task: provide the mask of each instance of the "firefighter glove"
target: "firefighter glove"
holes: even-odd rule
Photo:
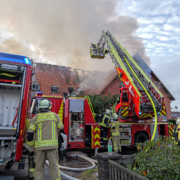
[[[34,136],[34,133],[32,133],[28,132],[27,135],[27,139],[28,141],[32,141]]]

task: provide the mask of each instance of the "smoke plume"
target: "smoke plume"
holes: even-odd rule
[[[139,53],[143,59],[145,59],[148,65],[150,62],[144,51],[144,47],[141,40],[134,37],[132,35],[138,28],[137,20],[133,18],[124,16],[118,16],[115,11],[117,6],[118,0],[98,0],[94,1],[88,0],[85,1],[81,0],[27,0],[29,1],[21,0],[16,1],[12,0],[0,0],[0,23],[1,27],[0,38],[0,52],[19,54],[27,56],[34,59],[36,61],[46,62],[54,64],[69,66],[77,68],[98,70],[105,71],[112,69],[111,61],[105,60],[99,60],[91,59],[89,51],[91,43],[97,43],[102,30],[109,30],[128,51],[132,54]]]

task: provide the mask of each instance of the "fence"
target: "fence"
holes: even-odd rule
[[[110,180],[148,180],[148,179],[132,171],[130,171],[130,170],[115,162],[111,160],[108,160],[109,164]]]

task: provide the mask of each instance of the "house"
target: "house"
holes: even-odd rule
[[[94,72],[86,71],[79,69],[75,69],[68,67],[46,64],[36,63],[33,65],[35,73],[32,80],[33,84],[32,87],[32,91],[43,91],[43,94],[50,95],[54,94],[58,94],[63,95],[64,92],[68,93],[68,87],[73,87],[77,92],[82,91],[84,95],[91,94],[101,94],[105,96],[111,93],[111,95],[119,94],[119,90],[120,80],[117,72],[115,68],[108,72]],[[138,53],[133,56],[134,59],[156,86],[164,96],[167,117],[162,117],[162,119],[167,120],[171,119],[171,109],[170,105],[171,101],[175,100],[175,99],[165,86],[140,56]]]
[[[177,119],[175,118],[180,117],[180,109],[179,111],[176,107],[176,109],[171,109],[171,119]]]

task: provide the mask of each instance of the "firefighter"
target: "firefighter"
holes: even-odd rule
[[[121,153],[120,138],[119,125],[118,116],[115,112],[113,115],[113,123],[111,125],[112,139],[114,147],[114,152],[117,152],[118,154],[118,149]]]
[[[54,180],[60,180],[60,172],[58,166],[58,135],[59,133],[64,127],[58,115],[57,114],[50,111],[50,106],[52,106],[52,104],[47,99],[43,99],[40,103],[39,109],[40,113],[33,117],[30,126],[28,130],[28,134],[27,138],[29,142],[33,140],[33,136],[35,135],[34,139],[35,141],[35,164],[36,162],[35,169],[35,180],[43,180],[44,178],[44,164],[47,156],[50,164],[50,169],[51,179]]]
[[[35,167],[34,158],[34,153],[32,153],[28,152],[28,179],[30,180],[34,180],[34,171]],[[28,145],[31,149],[34,149],[34,138],[32,141],[28,141],[26,137],[25,141],[27,146]],[[26,133],[29,128],[30,124],[30,120],[28,119],[27,118],[26,125]]]
[[[175,144],[178,145],[179,144],[178,135],[178,125],[180,125],[180,118],[178,117],[176,121],[176,124],[174,128],[173,127],[172,138],[173,139]]]
[[[103,130],[103,143],[106,148],[107,144],[107,134],[110,121],[111,120],[110,111],[111,110],[107,109],[106,110],[105,114],[98,114],[97,113],[96,118],[99,117],[102,119],[100,120],[99,124]]]
[[[120,94],[117,98],[116,101],[115,105],[116,103],[116,105],[120,103],[121,94],[121,90],[120,89]]]

